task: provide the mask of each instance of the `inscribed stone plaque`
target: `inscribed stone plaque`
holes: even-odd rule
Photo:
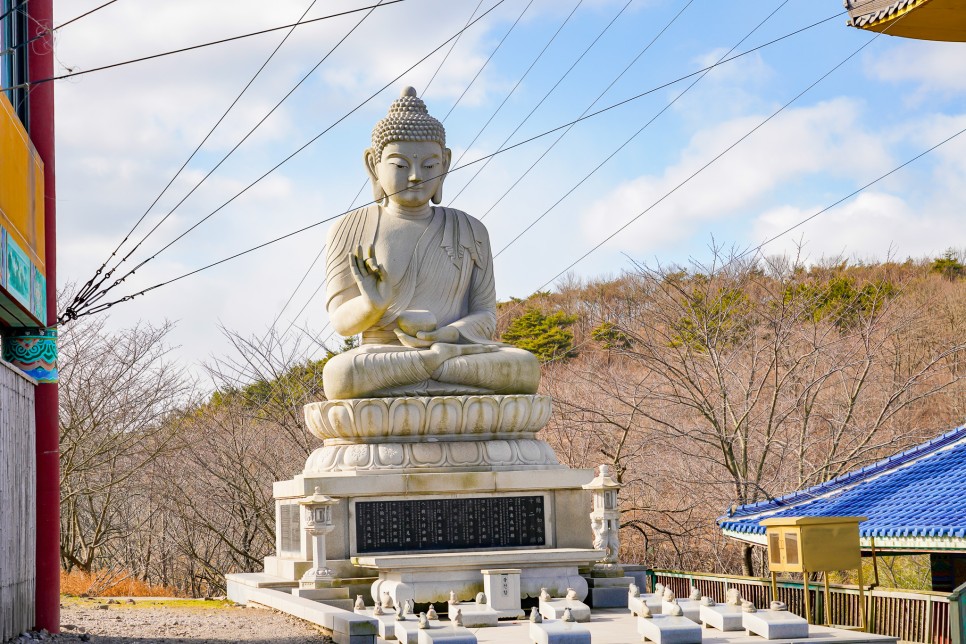
[[[520,497],[493,497],[355,502],[356,545],[358,553],[506,547],[533,547],[545,545],[544,496],[524,496]]]
[[[290,553],[299,553],[301,544],[300,535],[300,514],[301,506],[297,504],[281,504],[279,510],[280,551]]]

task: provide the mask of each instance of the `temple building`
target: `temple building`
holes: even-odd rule
[[[925,40],[960,42],[966,41],[966,0],[845,0],[844,3],[849,15],[848,25],[870,31],[880,32],[893,36]]]
[[[966,424],[925,443],[821,484],[774,499],[741,506],[717,520],[725,535],[742,541],[765,546],[765,528],[758,523],[765,518],[801,516],[864,516],[869,518],[860,524],[860,542],[864,555],[871,555],[873,546],[878,555],[930,554],[933,590],[949,591],[966,582]]]

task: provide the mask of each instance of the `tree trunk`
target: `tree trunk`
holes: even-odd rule
[[[749,544],[743,545],[743,574],[746,576],[754,576],[754,568],[752,555],[754,546]]]

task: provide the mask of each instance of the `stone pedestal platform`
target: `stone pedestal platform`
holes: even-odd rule
[[[627,605],[628,589],[634,581],[634,577],[600,577],[592,576],[587,582],[589,587],[588,604],[593,608],[619,608]]]
[[[550,397],[535,395],[476,395],[335,400],[305,406],[306,425],[324,444],[309,457],[301,475],[275,484],[277,553],[266,559],[266,574],[295,581],[311,565],[309,545],[304,533],[298,501],[316,490],[339,501],[332,508],[333,532],[326,537],[326,565],[353,595],[366,583],[374,600],[380,600],[386,591],[394,602],[446,603],[452,590],[460,601],[472,600],[483,589],[483,569],[520,568],[520,596],[537,597],[542,587],[562,596],[571,587],[585,598],[588,586],[580,575],[604,554],[592,548],[592,535],[587,517],[591,493],[581,488],[595,477],[593,470],[574,470],[560,464],[549,445],[535,437],[550,417]]]

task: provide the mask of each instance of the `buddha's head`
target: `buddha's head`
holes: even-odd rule
[[[429,114],[425,104],[418,96],[414,88],[408,87],[402,91],[401,96],[390,105],[388,115],[377,123],[372,133],[372,146],[364,152],[365,165],[371,179],[374,197],[385,205],[387,201],[408,208],[416,208],[425,205],[431,200],[438,205],[442,199],[442,184],[451,162],[451,151],[445,147],[445,131],[442,124]]]

